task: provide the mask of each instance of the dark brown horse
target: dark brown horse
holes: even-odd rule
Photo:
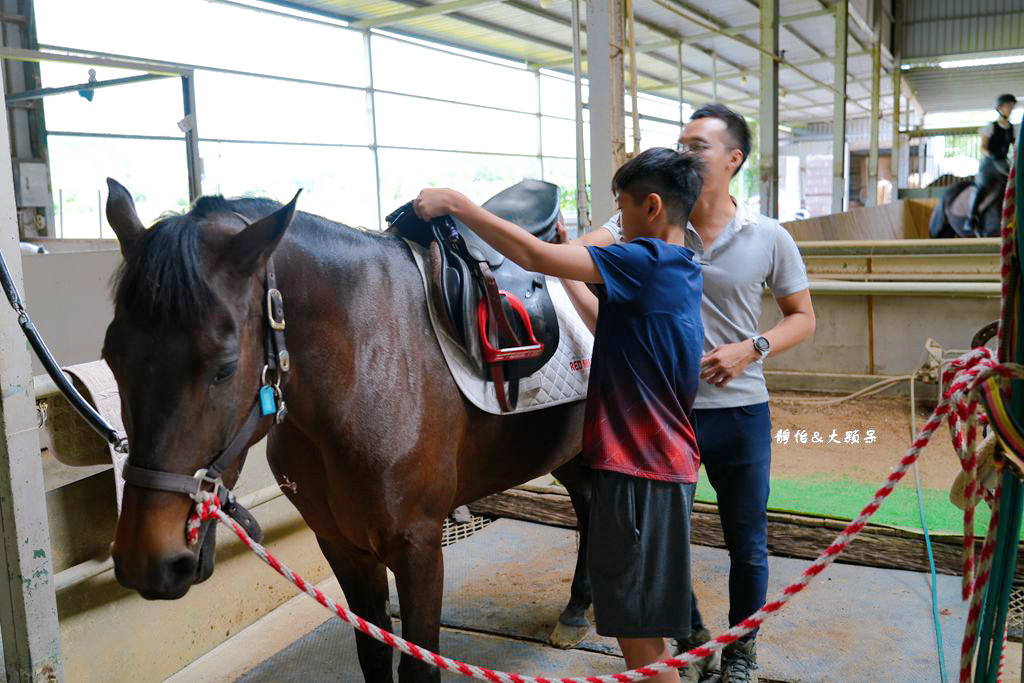
[[[315,534],[354,612],[389,630],[387,567],[396,575],[404,638],[437,651],[444,571],[440,543],[443,520],[456,507],[551,471],[569,488],[581,525],[581,543],[570,599],[557,628],[583,638],[591,592],[584,565],[589,493],[587,470],[578,463],[583,411],[580,403],[502,418],[481,412],[462,397],[449,372],[431,328],[422,282],[407,245],[397,237],[357,230],[267,200],[202,197],[186,215],[163,218],[146,231],[126,190],[111,180],[107,215],[126,257],[115,291],[115,316],[106,333],[103,355],[114,372],[120,392],[133,466],[188,475],[207,465],[241,428],[260,385],[264,358],[264,274],[271,255],[287,313],[287,347],[293,360],[283,392],[289,411],[282,425],[265,417],[248,445],[269,433],[268,458],[278,482],[295,482],[285,492]],[[127,485],[112,550],[118,582],[149,598],[179,599],[204,575],[182,532],[193,502],[186,495]],[[373,683],[392,680],[391,649],[359,635],[356,648],[365,679]],[[404,657],[398,669],[402,681],[439,681],[437,670]],[[237,479],[240,463],[224,473],[228,486]]]

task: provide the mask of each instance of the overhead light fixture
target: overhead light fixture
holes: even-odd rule
[[[949,69],[964,68],[995,65],[1020,63],[1024,62],[1024,54],[1019,54],[1007,56],[945,61],[938,62],[938,68]]]

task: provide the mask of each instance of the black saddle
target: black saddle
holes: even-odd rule
[[[541,368],[553,355],[559,343],[559,330],[555,311],[542,274],[527,271],[503,256],[461,222],[446,216],[427,223],[416,216],[410,201],[385,219],[399,235],[438,252],[440,274],[437,282],[442,308],[457,339],[469,355],[477,360],[486,377],[494,381],[497,396],[504,412],[514,409],[518,396],[518,381]],[[522,227],[542,239],[553,241],[557,235],[556,224],[559,217],[559,191],[556,185],[537,180],[526,180],[499,193],[483,204],[491,212]],[[506,397],[504,384],[507,379],[510,386]]]

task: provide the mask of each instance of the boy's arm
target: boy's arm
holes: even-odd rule
[[[598,315],[599,303],[597,297],[583,282],[567,279],[561,279],[562,284],[579,316],[591,332],[595,333]],[[574,240],[569,244],[581,246],[598,246],[603,247],[611,245],[615,240],[609,231],[604,229],[595,229]]]
[[[414,209],[421,219],[428,220],[441,215],[452,215],[460,220],[496,249],[527,270],[544,273],[552,276],[594,283],[603,283],[602,277],[592,257],[585,247],[576,245],[557,245],[544,242],[514,224],[500,218],[478,206],[460,193],[447,189],[424,189],[414,202]]]

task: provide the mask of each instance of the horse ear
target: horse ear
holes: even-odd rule
[[[289,203],[271,214],[255,221],[228,241],[224,255],[224,260],[240,272],[247,274],[256,272],[263,267],[283,236],[294,215],[301,188]]]
[[[132,198],[128,190],[119,183],[111,178],[107,178],[108,190],[108,197],[106,205],[106,213],[109,223],[120,243],[122,254],[126,257],[134,245],[144,234],[145,229],[138,217]]]

